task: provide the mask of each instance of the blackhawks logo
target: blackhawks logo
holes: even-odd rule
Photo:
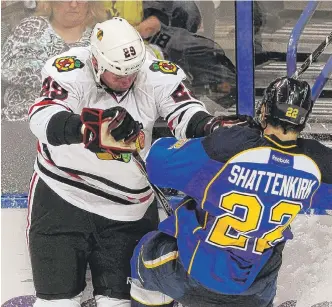
[[[149,69],[154,72],[160,71],[161,73],[168,74],[172,74],[176,75],[178,70],[178,66],[172,62],[168,61],[155,61],[150,65]]]
[[[136,140],[136,143],[135,143],[137,151],[139,152],[140,151],[143,149],[144,149],[145,145],[145,133],[141,130]]]
[[[67,57],[61,57],[54,60],[53,66],[55,66],[57,68],[58,72],[66,72],[71,71],[78,68],[83,68],[85,65],[80,60],[75,57],[77,56],[69,56]]]
[[[96,156],[101,160],[116,160],[122,162],[128,163],[131,159],[131,154],[129,153],[123,153],[117,154],[105,152],[103,153],[96,153]]]
[[[110,152],[104,152],[100,153],[96,153],[96,156],[101,160],[114,160],[126,163],[130,162],[132,154],[130,153],[118,153],[118,154]],[[138,152],[145,148],[145,133],[141,130],[136,140],[135,145]]]
[[[100,29],[99,29],[96,35],[98,40],[101,41],[103,37],[103,31]]]

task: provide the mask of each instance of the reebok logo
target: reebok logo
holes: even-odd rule
[[[288,159],[284,159],[280,157],[278,157],[273,154],[272,156],[272,160],[273,160],[280,163],[286,164],[290,164],[290,160]]]

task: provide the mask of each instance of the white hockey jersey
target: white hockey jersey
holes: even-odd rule
[[[134,119],[143,124],[143,129],[138,139],[139,145],[142,149],[140,153],[143,159],[151,145],[152,137],[152,131],[155,121],[160,117],[166,118],[170,129],[177,138],[184,138],[188,122],[194,113],[201,111],[207,112],[203,103],[192,97],[182,82],[185,78],[184,72],[176,65],[168,61],[146,60],[131,89],[121,96],[108,93],[101,87],[96,84],[93,73],[90,47],[74,48],[67,52],[48,60],[42,71],[43,85],[41,95],[31,107],[29,111],[30,128],[38,139],[38,153],[35,165],[35,170],[42,179],[60,196],[68,202],[82,209],[111,219],[125,221],[141,219],[154,198],[154,194],[150,188],[146,179],[140,172],[130,154],[113,155],[106,153],[96,154],[84,148],[84,144],[78,144],[54,146],[48,143],[47,134],[48,123],[51,117],[58,112],[66,110],[79,115],[84,107],[107,109],[119,105],[127,109]]]

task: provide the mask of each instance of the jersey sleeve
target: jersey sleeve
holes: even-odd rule
[[[304,139],[300,138],[298,141],[299,145],[307,156],[309,156],[317,165],[320,170],[321,174],[321,182],[317,190],[313,196],[312,199],[310,208],[320,211],[321,210],[332,210],[332,149],[328,147],[316,140],[312,139]]]
[[[324,210],[332,210],[332,184],[325,183],[321,183],[321,184],[318,189],[314,195],[312,200],[311,209]]]
[[[203,111],[207,113],[204,103],[195,98],[191,92],[183,82],[187,78],[184,72],[180,67],[173,63],[168,61],[160,61],[154,60],[149,68],[155,75],[155,98],[159,115],[166,120],[169,128],[174,136],[179,139],[186,138],[186,130],[190,119],[196,112]]]
[[[80,89],[81,85],[80,82],[69,81],[63,78],[61,74],[56,72],[56,68],[52,64],[54,60],[46,63],[41,73],[43,82],[41,87],[40,96],[36,99],[34,104],[30,108],[28,113],[29,119],[30,129],[39,140],[44,143],[49,143],[48,132],[48,125],[52,117],[61,112],[66,112],[74,114],[80,114],[80,95],[82,89]]]

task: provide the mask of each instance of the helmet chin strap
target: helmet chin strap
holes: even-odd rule
[[[103,72],[102,70],[97,70],[97,72],[95,68],[96,74],[96,81],[99,83],[101,83],[101,76]]]
[[[98,63],[93,61],[95,60],[92,58],[91,57],[91,62],[92,68],[96,83],[100,85],[101,85],[101,75],[104,71],[103,69],[99,69],[94,65],[98,65]]]

